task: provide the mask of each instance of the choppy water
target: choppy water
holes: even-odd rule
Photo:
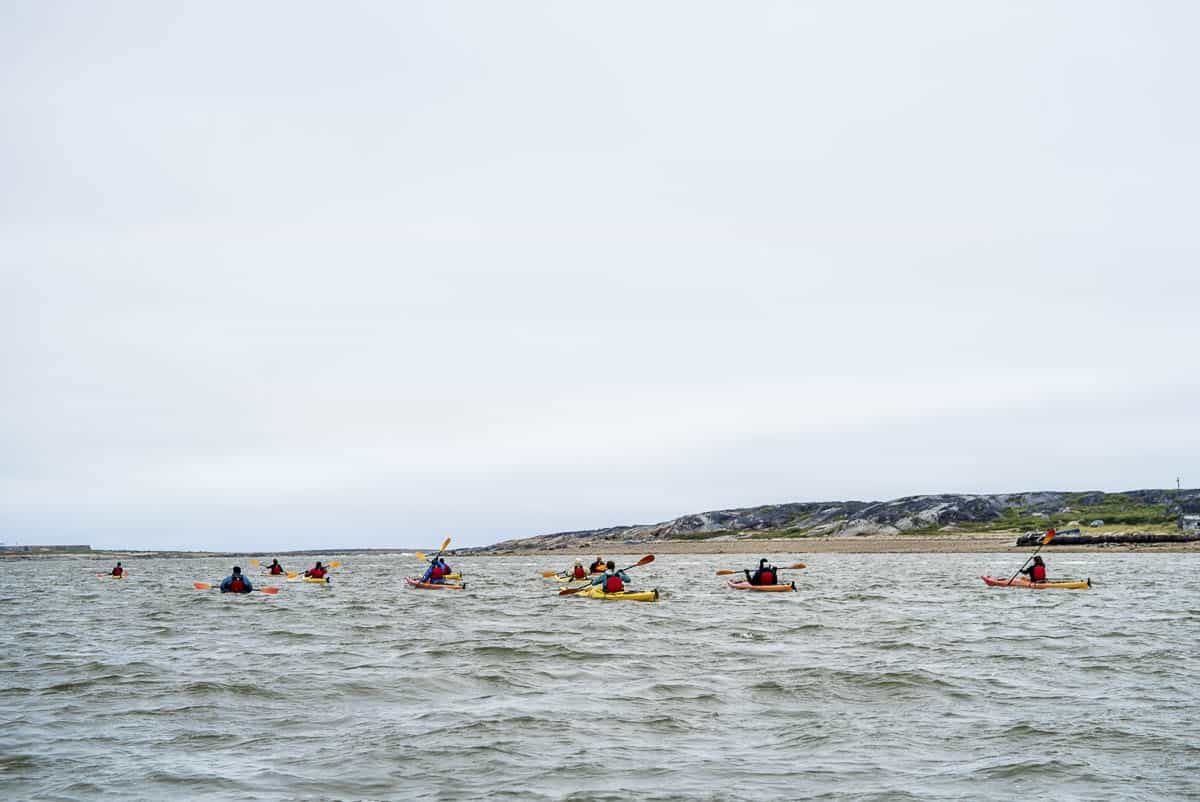
[[[398,583],[412,558],[346,558],[331,587],[286,583],[278,596],[235,597],[193,590],[191,581],[220,581],[229,560],[134,560],[126,583],[94,578],[108,563],[79,559],[0,563],[0,799],[92,799],[113,793],[132,799],[388,799],[411,798],[630,799],[830,799],[1195,798],[1200,795],[1200,613],[1195,581],[1200,555],[1050,555],[1052,573],[1092,576],[1093,591],[988,590],[976,576],[1016,570],[1014,555],[805,555],[799,552],[774,558],[807,562],[794,595],[728,591],[713,571],[751,564],[750,556],[663,556],[634,575],[664,593],[658,605],[557,598],[539,570],[557,567],[540,558],[465,559],[466,593],[415,591]]]

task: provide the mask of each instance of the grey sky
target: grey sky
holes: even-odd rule
[[[89,542],[97,546],[252,548],[486,543],[513,535],[658,520],[702,510],[773,502],[1032,489],[1123,489],[1199,483],[1200,301],[1196,215],[1200,6],[1188,2],[874,3],[6,3],[0,63],[0,542]]]

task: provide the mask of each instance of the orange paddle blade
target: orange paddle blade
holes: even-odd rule
[[[1054,528],[1050,528],[1042,539],[1041,541],[1042,545],[1045,545],[1052,541],[1055,536],[1056,536],[1056,532]]]
[[[279,593],[280,588],[274,587],[266,587],[258,589],[262,592],[273,595]]]
[[[200,590],[207,590],[212,588],[212,585],[207,583],[194,582],[193,587]]]

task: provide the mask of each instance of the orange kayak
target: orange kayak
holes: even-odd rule
[[[1024,578],[1012,579],[1005,579],[988,576],[981,576],[982,580],[989,586],[996,587],[1016,587],[1032,589],[1088,589],[1092,587],[1090,579],[1074,581],[1051,581],[1034,583]]]

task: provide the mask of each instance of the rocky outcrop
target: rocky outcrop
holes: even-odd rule
[[[1104,510],[1108,515],[1123,510],[1146,511],[1146,515],[1163,521],[1182,512],[1200,512],[1200,490],[1136,490],[1122,493],[1045,491],[984,495],[944,494],[905,497],[888,501],[799,502],[696,513],[657,523],[555,533],[507,541],[476,550],[483,551],[577,549],[608,544],[639,544],[665,540],[704,540],[772,534],[785,537],[893,535],[917,532],[998,530],[1046,525],[1062,525],[1084,516],[1086,521],[1106,515],[1088,515],[1090,509]]]

